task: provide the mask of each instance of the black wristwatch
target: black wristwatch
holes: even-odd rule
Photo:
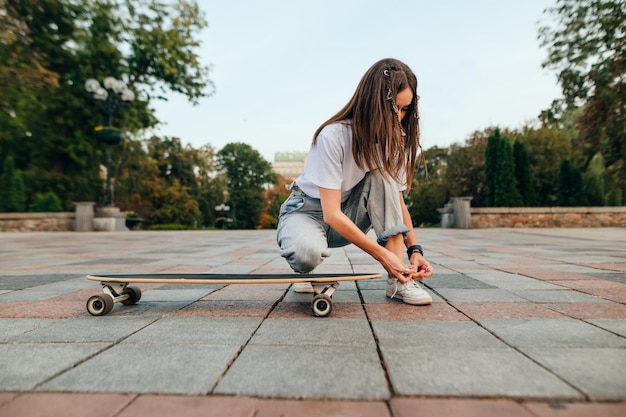
[[[408,248],[407,249],[407,255],[410,259],[411,255],[415,252],[419,252],[423,257],[423,250],[421,245],[413,245]]]

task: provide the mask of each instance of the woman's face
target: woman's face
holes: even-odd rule
[[[413,92],[410,87],[406,87],[406,88],[399,92],[398,93],[395,99],[395,103],[398,109],[398,116],[400,123],[405,116],[407,111],[411,104],[413,100]]]

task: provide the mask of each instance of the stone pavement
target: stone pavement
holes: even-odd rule
[[[288,285],[144,285],[142,301],[133,306],[116,305],[106,317],[91,317],[84,308],[88,296],[102,292],[97,283],[84,279],[87,273],[289,273],[289,268],[278,254],[274,231],[242,231],[47,233],[0,233],[0,416],[236,416],[487,416],[626,416],[626,229],[598,229],[418,229],[416,234],[437,274],[424,282],[434,301],[432,306],[418,307],[385,298],[384,280],[343,283],[333,297],[335,304],[330,318],[315,318],[310,311],[311,295],[294,293]],[[348,272],[383,273],[382,267],[354,246],[337,249],[316,272],[341,273]]]

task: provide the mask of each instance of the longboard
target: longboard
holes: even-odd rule
[[[125,305],[131,305],[137,303],[141,297],[141,290],[137,287],[128,285],[132,283],[188,284],[263,284],[290,283],[311,283],[314,291],[312,310],[315,315],[321,317],[328,316],[332,309],[332,295],[342,281],[351,281],[381,278],[382,274],[366,274],[350,273],[348,274],[131,274],[109,275],[87,275],[87,279],[100,282],[103,288],[104,294],[91,296],[86,303],[87,310],[91,315],[98,316],[107,315],[113,308],[115,303],[119,302]]]

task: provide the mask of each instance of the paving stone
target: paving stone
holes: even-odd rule
[[[65,343],[32,343],[30,344],[0,344],[0,383],[0,391],[26,391],[34,389],[37,385],[42,383],[57,374],[72,367],[110,345],[103,343],[83,343],[79,344]]]
[[[32,331],[40,327],[44,327],[56,321],[52,319],[36,319],[4,318],[0,318],[0,343],[5,343],[7,342],[16,336]]]
[[[443,302],[435,302],[431,305],[425,306],[415,306],[397,302],[386,302],[388,303],[366,304],[365,306],[369,320],[373,321],[384,320],[416,320],[421,321],[425,320],[442,321],[467,321],[469,318],[452,306]]]
[[[584,302],[590,302],[607,303],[608,301],[601,298],[575,291],[566,289],[548,290],[508,290],[527,300],[539,303],[558,303],[569,302],[573,303]]]
[[[451,302],[450,304],[467,316],[474,320],[489,319],[529,318],[566,318],[568,317],[543,305],[530,302]]]
[[[285,292],[289,286],[288,284],[250,284],[248,285],[230,285],[213,292],[202,299],[205,300],[227,300],[250,301],[268,301],[275,302],[285,295]]]
[[[0,406],[11,401],[15,399],[18,395],[17,393],[0,393]],[[2,414],[2,408],[0,408],[0,415],[10,415],[8,414]]]
[[[549,403],[524,403],[523,407],[531,412],[533,416],[544,417],[587,417],[591,416],[612,417],[623,417],[626,413],[626,403],[581,403],[551,402]]]
[[[205,394],[211,390],[241,347],[237,345],[222,345],[216,346],[192,344],[185,345],[153,344],[137,344],[125,343],[113,347],[42,385],[38,390],[45,391],[95,392],[137,393],[150,393]]]
[[[364,320],[326,318],[321,320],[313,319],[266,319],[250,341],[250,345],[298,345],[315,347],[320,346],[354,346],[375,348],[375,342],[368,323]]]
[[[461,302],[465,301],[482,302],[488,301],[493,302],[518,302],[527,301],[523,298],[506,290],[496,289],[458,289],[440,288],[436,290],[442,297],[451,302]]]
[[[626,305],[615,303],[546,303],[544,306],[567,316],[584,320],[591,319],[626,319]]]
[[[505,344],[475,323],[459,321],[455,322],[429,321],[396,321],[383,320],[371,322],[380,347],[411,347],[417,350],[433,350],[448,349],[461,346],[465,349],[478,348],[482,349],[491,348],[506,348]]]
[[[624,378],[624,369],[626,369],[626,349],[582,348],[573,349],[541,348],[522,348],[523,352],[574,386],[581,390],[593,401],[622,400],[626,397],[626,378]]]
[[[569,319],[546,319],[541,318],[537,319],[480,320],[480,324],[486,328],[509,345],[517,347],[585,347],[608,348],[626,348],[626,339],[613,334],[581,321]]]
[[[332,295],[332,299],[333,303],[360,303],[360,299],[359,295],[357,291],[341,291],[337,290]],[[290,289],[284,297],[282,301],[286,303],[292,302],[303,303],[312,303],[313,298],[313,294],[307,293],[297,293]]]
[[[390,394],[387,388],[382,368],[375,348],[355,346],[318,346],[314,348],[307,346],[280,346],[248,345],[217,386],[214,393],[228,395],[248,395],[268,398],[305,399],[353,399],[381,400],[389,398]]]
[[[386,296],[386,290],[383,285],[383,288],[378,290],[362,290],[361,294],[365,303],[368,304],[402,304],[408,307],[416,307],[405,304],[401,299],[400,301],[397,297],[392,299]],[[432,302],[433,304],[445,302],[438,294],[426,286],[422,285],[422,287],[432,298]]]
[[[621,283],[597,279],[588,279],[586,280],[567,280],[559,281],[559,284],[589,294],[609,300],[621,303],[626,303],[626,285]]]
[[[241,345],[245,344],[261,323],[261,318],[241,317],[237,318],[229,317],[166,317],[151,324],[124,340],[124,344],[189,345],[205,344],[210,345]]]
[[[10,302],[2,303],[0,310],[0,317],[13,318],[44,319],[69,318],[78,316],[86,312],[84,303],[79,304],[75,301],[57,301],[52,299],[44,301],[34,301]]]
[[[480,278],[480,280],[500,289],[501,289],[513,292],[521,290],[539,290],[543,291],[548,290],[564,290],[565,288],[556,284],[543,281],[514,274],[507,274],[506,276],[502,276],[495,278],[491,276]]]
[[[358,280],[357,285],[360,290],[385,290],[386,286],[386,277],[385,279],[365,280],[359,281]],[[386,275],[387,274],[383,275],[385,277]]]
[[[83,394],[79,395],[67,393],[32,393],[21,395],[10,403],[0,407],[0,415],[17,417],[21,416],[36,417],[62,416],[67,417],[106,417],[115,416],[133,402],[135,395],[119,394]]]
[[[620,319],[591,319],[586,321],[611,332],[622,336],[626,338],[626,320]]]
[[[72,279],[77,278],[77,274],[32,274],[32,272],[28,275],[2,275],[0,282],[0,290],[20,290],[43,285],[49,283],[56,283]],[[4,297],[0,297],[0,301],[6,300]]]
[[[624,273],[612,272],[607,273],[606,271],[602,273],[589,273],[588,275],[593,277],[616,282],[624,284],[626,284],[626,274]]]
[[[395,397],[390,402],[390,406],[393,413],[394,417],[409,417],[418,416],[441,417],[457,416],[470,417],[500,417],[504,416],[509,417],[536,417],[516,401],[508,400],[447,399],[427,398],[409,398]]]
[[[551,373],[513,349],[503,348],[499,349],[466,347],[462,349],[425,349],[413,346],[395,347],[380,346],[386,363],[392,385],[396,394],[404,396],[410,395],[476,397],[493,397],[561,399],[583,399],[579,393]]]
[[[302,303],[294,302],[281,302],[277,304],[268,316],[270,318],[312,318],[319,320],[323,320],[323,318],[316,318],[312,310],[311,301]],[[329,318],[338,319],[364,319],[366,318],[363,306],[359,303],[333,303],[332,311]]]
[[[102,320],[92,317],[81,317],[68,320],[48,320],[47,325],[43,325],[29,332],[11,337],[8,341],[23,343],[36,343],[34,342],[47,343],[51,342],[60,343],[103,342],[116,342],[145,327],[155,320],[154,318],[130,317],[112,317]]]
[[[460,274],[437,274],[427,279],[425,282],[429,287],[434,289],[445,288],[468,289],[481,289],[494,288],[493,286],[467,276]]]
[[[157,302],[186,301],[192,302],[201,299],[214,290],[210,289],[176,289],[166,290],[159,288],[158,290],[146,291],[142,293],[141,301],[144,302],[156,301]]]
[[[274,301],[264,301],[212,300],[206,301],[197,301],[174,313],[171,315],[178,316],[218,317],[257,317],[262,318],[267,316],[274,305]]]
[[[389,417],[389,410],[384,402],[360,401],[340,401],[282,400],[260,399],[244,397],[214,396],[210,397],[198,396],[170,396],[141,395],[117,417],[125,417],[147,416],[156,417],[221,417],[225,416],[234,417],[268,417],[287,416],[310,417],[328,416],[345,417]]]
[[[75,291],[85,289],[92,288],[93,284],[83,279],[72,279],[69,280],[32,287],[21,290],[13,291],[0,296],[0,302],[41,301],[47,300]]]

